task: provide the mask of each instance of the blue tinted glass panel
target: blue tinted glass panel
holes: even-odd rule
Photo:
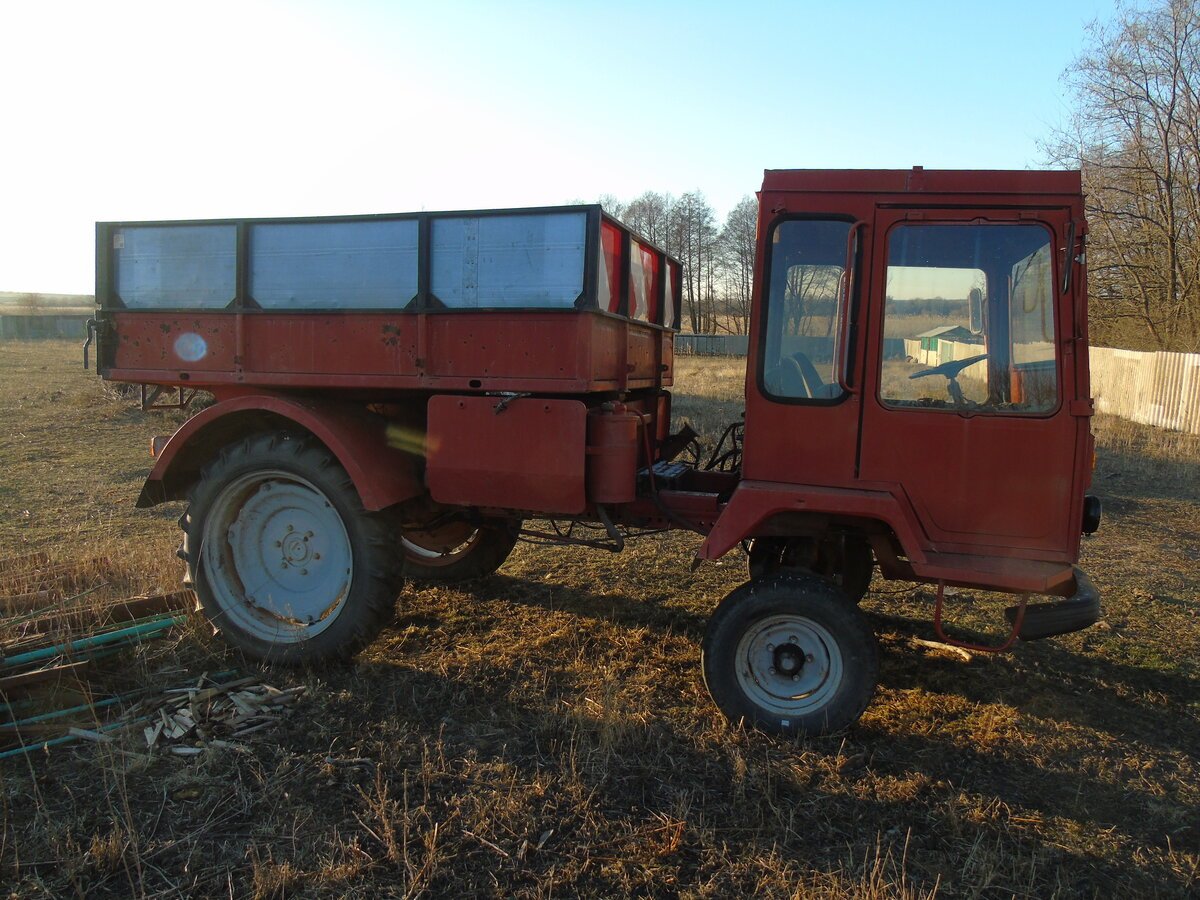
[[[221,309],[234,299],[236,291],[236,227],[231,225],[203,225],[199,226],[143,226],[122,228],[113,233],[113,255],[118,296],[128,308],[166,308]]]
[[[431,292],[449,308],[571,308],[583,290],[586,212],[439,218],[432,222]]]
[[[335,309],[400,308],[406,306],[417,294],[418,226],[416,220],[400,220],[261,224],[250,227],[250,296],[265,309]]]

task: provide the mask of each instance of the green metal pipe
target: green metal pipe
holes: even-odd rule
[[[5,759],[63,744],[80,739],[75,736],[70,734],[29,745],[23,745],[0,753],[0,759]],[[92,730],[101,733],[141,723],[150,720],[149,715],[126,722],[119,721],[106,724]]]
[[[113,643],[135,643],[157,632],[182,624],[186,621],[186,616],[162,616],[148,622],[110,632],[85,637],[60,645],[51,646],[30,651],[5,659],[3,663],[5,669],[23,665],[63,654],[83,651]]]

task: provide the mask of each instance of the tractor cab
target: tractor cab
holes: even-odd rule
[[[767,171],[760,196],[759,241],[747,377],[745,429],[740,480],[698,554],[712,559],[748,538],[751,581],[724,598],[710,620],[701,656],[710,693],[727,714],[781,732],[819,730],[855,719],[870,697],[878,665],[873,637],[856,604],[868,590],[876,562],[886,577],[935,584],[934,630],[942,640],[977,650],[1004,650],[1016,643],[1085,629],[1100,617],[1099,594],[1075,563],[1081,534],[1098,525],[1098,503],[1084,495],[1091,473],[1082,193],[1078,172],[929,172],[913,171]],[[942,624],[946,584],[1017,594],[1020,600],[1005,610],[1009,638],[999,645],[971,646],[947,634]]]
[[[751,333],[742,483],[702,553],[713,556],[736,530],[763,537],[836,526],[869,542],[888,576],[971,584],[1001,590],[1069,594],[1083,521],[1084,492],[1091,478],[1082,197],[1078,172],[912,171],[767,171],[760,197],[758,275]]]

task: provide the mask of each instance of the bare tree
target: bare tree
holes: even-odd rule
[[[712,270],[715,263],[714,248],[709,246],[716,241],[715,214],[701,191],[697,190],[682,194],[675,206],[676,214],[671,222],[676,252],[683,266],[683,305],[693,332],[704,333],[714,330],[715,316],[712,309],[714,296]]]
[[[675,252],[671,242],[671,223],[675,201],[671,195],[648,191],[626,205],[624,219],[625,223],[652,242],[660,246],[669,253]]]
[[[621,201],[614,195],[606,193],[600,195],[597,201],[602,207],[606,213],[618,219],[624,219],[627,205]]]
[[[752,196],[746,195],[728,214],[720,236],[724,288],[723,309],[725,314],[723,328],[738,334],[748,333],[749,325],[754,266],[755,262],[758,203]]]
[[[1200,4],[1195,0],[1162,0],[1151,8],[1120,5],[1113,21],[1089,26],[1090,47],[1064,75],[1077,107],[1071,126],[1056,134],[1047,147],[1053,160],[1082,169],[1090,229],[1088,259],[1091,278],[1093,333],[1098,340],[1193,351],[1200,349]]]

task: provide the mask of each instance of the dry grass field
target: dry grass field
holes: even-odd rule
[[[1106,523],[1085,545],[1083,562],[1105,596],[1106,620],[1085,633],[1023,646],[1005,657],[961,656],[914,642],[930,636],[931,592],[877,579],[865,604],[879,632],[882,654],[880,691],[860,723],[841,736],[796,742],[741,731],[724,722],[707,698],[698,671],[698,645],[708,611],[745,577],[741,554],[688,571],[697,538],[682,533],[637,541],[625,555],[521,545],[498,574],[465,590],[408,588],[399,600],[396,622],[355,663],[315,672],[270,671],[274,686],[306,685],[309,692],[278,728],[240,751],[212,749],[191,757],[143,753],[134,745],[78,743],[0,762],[0,882],[12,896],[330,896],[1034,897],[1195,896],[1200,889],[1200,449],[1196,440],[1100,419],[1096,490],[1106,501]],[[0,342],[0,558],[42,549],[59,561],[106,555],[112,562],[108,591],[120,596],[177,585],[177,504],[141,512],[132,506],[149,465],[148,440],[179,422],[178,414],[144,413],[80,368],[76,344]],[[96,692],[174,683],[207,672],[245,666],[194,623],[175,637],[116,657],[90,677]],[[709,433],[741,411],[742,361],[686,358],[678,361],[676,411]],[[996,609],[963,590],[954,597],[953,619],[967,634],[997,634]],[[46,701],[63,707],[78,687],[63,682]]]

